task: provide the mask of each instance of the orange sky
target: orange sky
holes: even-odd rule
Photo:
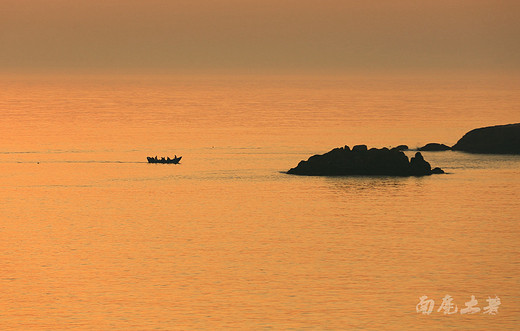
[[[149,70],[182,71],[226,70],[293,71],[413,70],[519,70],[520,63],[520,0],[320,0],[109,0],[0,0],[0,71],[63,70]]]

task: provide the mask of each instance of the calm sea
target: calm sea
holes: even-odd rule
[[[301,160],[339,146],[361,144],[378,147],[406,144],[413,148],[433,141],[452,145],[468,130],[483,126],[520,122],[520,80],[501,76],[435,77],[425,75],[404,77],[146,76],[2,77],[0,87],[0,330],[62,330],[313,329],[422,330],[426,329],[517,330],[520,323],[520,156],[486,156],[453,152],[423,153],[429,162],[446,170],[449,174],[420,178],[363,177],[346,178],[289,176],[283,173]],[[146,156],[166,156],[183,155],[180,165],[147,165]],[[422,295],[435,301],[430,315],[415,311]],[[474,314],[459,314],[474,295],[481,312]],[[443,314],[443,297],[452,297],[452,314]],[[495,306],[497,315],[484,314]]]

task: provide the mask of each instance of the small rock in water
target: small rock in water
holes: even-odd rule
[[[410,148],[406,145],[398,145],[398,146],[391,148],[391,150],[395,150],[400,151],[407,150]]]
[[[424,146],[417,149],[420,151],[442,151],[451,150],[451,147],[444,144],[436,143],[429,143]]]

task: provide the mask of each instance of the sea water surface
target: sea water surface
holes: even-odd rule
[[[315,77],[237,76],[9,76],[0,78],[0,288],[0,330],[70,330],[313,329],[422,330],[426,329],[515,330],[520,323],[520,156],[503,155],[478,155],[455,152],[423,152],[432,165],[442,167],[448,174],[419,178],[290,176],[283,172],[310,156],[344,145],[366,144],[373,148],[406,144],[413,148],[433,141],[452,145],[468,130],[482,126],[520,122],[520,82],[515,78],[500,76]],[[146,156],[168,156],[183,155],[180,165],[146,164]],[[434,300],[435,307],[429,315],[415,311],[422,295]],[[481,311],[475,314],[459,314],[473,294]],[[452,297],[454,315],[439,309],[446,294]],[[485,314],[488,300],[500,298],[497,315]]]

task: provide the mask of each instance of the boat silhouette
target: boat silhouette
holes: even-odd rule
[[[148,163],[153,163],[172,164],[178,164],[180,161],[182,157],[182,156],[177,157],[177,156],[171,159],[170,157],[165,158],[165,157],[158,158],[157,156],[153,157],[147,157]]]

